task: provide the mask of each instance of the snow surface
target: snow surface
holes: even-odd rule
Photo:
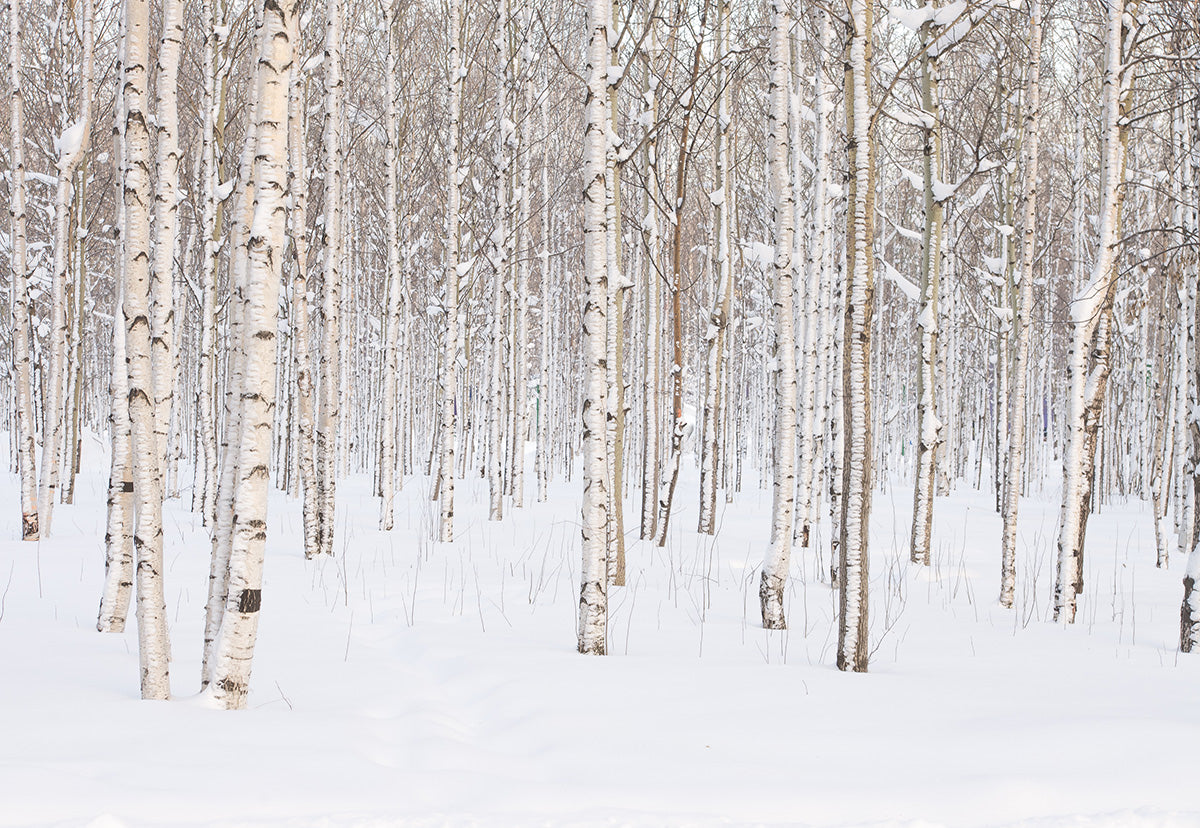
[[[818,576],[828,565],[797,549],[787,594],[790,632],[764,632],[757,623],[757,570],[767,546],[771,495],[753,471],[734,505],[721,505],[715,541],[695,534],[697,479],[693,458],[685,457],[668,546],[662,550],[629,540],[629,587],[613,590],[609,658],[581,657],[573,651],[579,563],[579,479],[554,485],[550,502],[516,510],[501,524],[487,522],[487,482],[473,478],[456,484],[457,543],[431,543],[436,513],[425,479],[408,479],[398,495],[396,531],[381,534],[366,475],[341,483],[336,557],[306,562],[302,556],[300,504],[275,492],[271,504],[263,609],[248,711],[210,710],[196,700],[209,545],[197,519],[175,500],[166,509],[166,589],[172,627],[172,703],[139,701],[136,631],[104,635],[93,630],[102,574],[106,461],[99,439],[90,437],[75,505],[56,509],[54,538],[33,545],[19,542],[15,477],[0,478],[8,506],[0,523],[0,826],[123,828],[205,825],[274,828],[353,826],[802,826],[1176,828],[1200,826],[1195,790],[1200,734],[1200,658],[1176,654],[1181,567],[1156,571],[1149,511],[1139,502],[1107,506],[1091,520],[1079,623],[1069,629],[1049,623],[1057,490],[1053,487],[1022,504],[1016,609],[997,606],[1000,522],[986,494],[962,491],[937,501],[931,568],[907,563],[911,489],[903,482],[876,493],[872,521],[872,672],[862,676],[835,671],[834,596]],[[636,503],[629,501],[626,522],[636,536]]]

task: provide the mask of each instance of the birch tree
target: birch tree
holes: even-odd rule
[[[583,410],[584,485],[582,515],[582,580],[578,619],[578,652],[600,655],[607,653],[607,537],[609,516],[608,467],[606,452],[606,347],[608,294],[606,184],[609,123],[606,96],[609,59],[610,7],[607,0],[588,0],[586,9],[588,37],[585,76],[587,86],[585,99],[583,220],[584,224],[584,282],[583,345],[586,371]]]
[[[462,0],[449,0],[449,28],[447,154],[446,169],[447,193],[443,272],[442,331],[442,363],[440,371],[440,414],[438,434],[439,462],[436,494],[440,508],[438,539],[445,543],[453,540],[455,454],[459,363],[461,356],[459,293],[460,268],[460,221],[461,187],[468,171],[460,168],[460,145],[462,136],[461,109],[463,85],[467,72],[462,53]]]
[[[1042,31],[1042,0],[1029,0],[1029,51],[1021,144],[1024,185],[1019,281],[1015,323],[1016,348],[1013,369],[1012,397],[1008,411],[1010,443],[1005,474],[1000,600],[1002,605],[1012,608],[1016,577],[1016,527],[1024,468],[1027,383],[1037,230],[1037,197],[1041,108],[1040,75]]]
[[[226,602],[214,648],[208,692],[217,703],[228,709],[242,709],[246,703],[261,600],[273,418],[276,396],[278,305],[287,211],[286,207],[289,79],[293,63],[293,24],[294,0],[272,0],[263,4],[261,50],[256,69],[257,104],[254,116],[254,218],[247,241],[247,279],[243,315],[246,331],[240,345],[245,349],[241,394],[243,407],[238,454],[238,477],[234,502],[235,513]]]
[[[30,339],[30,306],[28,280],[26,197],[24,153],[24,97],[21,73],[23,58],[20,0],[7,0],[9,31],[8,70],[10,86],[10,155],[11,177],[9,210],[11,241],[11,264],[13,385],[16,406],[17,458],[21,489],[22,536],[24,540],[36,541],[39,537],[37,474],[35,455],[36,428],[34,419],[32,377],[32,351]]]
[[[1071,304],[1071,339],[1067,362],[1068,405],[1067,438],[1063,461],[1063,492],[1054,595],[1054,619],[1074,623],[1078,595],[1083,589],[1083,559],[1084,539],[1094,482],[1097,439],[1109,373],[1112,317],[1117,275],[1116,257],[1119,246],[1132,89],[1135,65],[1127,60],[1135,39],[1134,22],[1137,18],[1138,0],[1107,0],[1103,48],[1100,145],[1101,159],[1097,251],[1089,279],[1077,291]]]
[[[790,63],[790,34],[794,21],[788,0],[773,0],[770,51],[769,159],[774,219],[775,244],[773,269],[775,326],[773,355],[777,401],[773,447],[773,485],[771,541],[761,575],[759,594],[763,627],[769,629],[786,629],[783,599],[790,562],[795,495],[796,384],[793,288],[793,242],[795,201],[790,179],[788,110]]]
[[[134,505],[134,544],[136,552],[137,612],[142,698],[165,699],[171,695],[168,674],[169,649],[163,579],[163,553],[161,456],[157,450],[154,401],[154,372],[151,348],[150,221],[152,200],[150,182],[152,160],[148,110],[149,10],[148,0],[126,0],[124,43],[122,181],[124,220],[122,253],[123,307],[127,355],[129,413],[131,428]]]
[[[48,536],[51,531],[53,508],[57,493],[62,455],[64,450],[64,401],[67,379],[67,289],[73,178],[89,151],[92,120],[92,102],[95,95],[94,66],[94,5],[92,0],[83,0],[80,11],[82,15],[82,47],[80,59],[79,118],[65,129],[56,142],[58,176],[54,208],[55,225],[51,293],[51,320],[49,338],[49,366],[43,410],[43,448],[40,477],[39,531]]]
[[[871,339],[874,293],[873,227],[875,211],[874,156],[870,82],[874,0],[851,0],[845,83],[847,154],[849,166],[845,306],[843,346],[843,427],[845,431],[839,554],[839,627],[837,669],[866,672],[868,661],[868,549],[872,470],[871,395]]]

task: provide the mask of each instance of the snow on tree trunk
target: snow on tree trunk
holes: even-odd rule
[[[9,40],[8,69],[10,85],[10,160],[11,177],[9,206],[11,249],[10,263],[11,281],[13,379],[16,416],[18,466],[21,485],[22,539],[32,541],[39,540],[37,474],[35,452],[36,429],[33,410],[32,365],[26,223],[26,198],[24,152],[24,101],[21,74],[23,59],[20,0],[8,0]]]
[[[165,699],[170,695],[168,672],[169,649],[163,579],[163,554],[161,460],[156,445],[150,307],[150,263],[149,252],[151,204],[150,172],[152,165],[148,112],[149,6],[147,0],[126,0],[125,43],[125,71],[123,87],[124,125],[122,186],[124,205],[122,264],[127,357],[129,412],[131,427],[135,518],[134,541],[137,558],[137,610],[142,698]]]
[[[846,65],[847,148],[849,167],[845,317],[843,343],[843,407],[844,451],[842,509],[840,529],[838,588],[840,597],[837,669],[866,672],[868,663],[868,545],[871,498],[872,457],[870,365],[874,286],[873,224],[874,220],[874,155],[870,98],[870,83],[873,0],[851,0],[850,41]]]
[[[208,694],[227,710],[245,707],[260,610],[273,420],[276,396],[278,305],[287,211],[285,200],[287,182],[289,81],[293,58],[293,0],[264,1],[260,54],[255,81],[257,88],[253,140],[255,144],[253,221],[247,240],[247,275],[243,314],[244,367],[241,390],[243,405],[234,509],[234,523],[226,603],[214,648]]]
[[[1012,608],[1016,577],[1016,529],[1024,467],[1027,385],[1037,228],[1037,188],[1040,129],[1040,71],[1042,28],[1042,0],[1030,0],[1029,59],[1027,72],[1021,144],[1024,184],[1020,267],[1014,336],[1016,340],[1012,394],[1008,413],[1010,442],[1004,489],[1000,601],[1003,607]]]
[[[578,620],[578,652],[601,655],[607,651],[607,536],[609,517],[608,469],[605,440],[607,379],[605,370],[608,297],[606,187],[608,139],[607,82],[609,59],[608,46],[610,8],[608,0],[589,0],[586,7],[589,38],[586,55],[586,96],[585,100],[583,221],[584,239],[584,280],[583,343],[585,370],[583,422],[584,487],[582,513],[582,579]]]
[[[1084,539],[1095,475],[1094,459],[1110,364],[1112,310],[1117,280],[1116,254],[1120,236],[1129,125],[1127,118],[1132,96],[1133,65],[1126,63],[1127,25],[1136,18],[1138,2],[1108,0],[1101,91],[1101,171],[1097,253],[1088,282],[1079,288],[1071,304],[1071,339],[1067,362],[1068,407],[1067,441],[1064,453],[1063,492],[1054,595],[1054,619],[1074,623],[1078,594],[1082,591]]]

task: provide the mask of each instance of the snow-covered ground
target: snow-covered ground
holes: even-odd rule
[[[0,540],[0,825],[8,826],[610,826],[806,825],[823,826],[1200,826],[1200,656],[1177,655],[1181,561],[1156,571],[1148,510],[1137,501],[1104,509],[1089,525],[1085,592],[1077,625],[1067,629],[1049,622],[1055,519],[1054,490],[1023,505],[1017,608],[1006,612],[997,605],[1000,522],[986,495],[964,491],[936,502],[935,561],[927,570],[906,563],[911,491],[900,483],[876,495],[872,527],[871,607],[875,649],[869,675],[841,674],[833,668],[835,604],[817,560],[794,559],[786,633],[767,633],[757,623],[757,570],[767,541],[770,492],[751,488],[723,510],[716,540],[695,534],[696,474],[686,463],[668,547],[629,542],[629,587],[613,590],[609,658],[581,657],[574,652],[579,560],[579,483],[558,483],[549,502],[513,511],[500,525],[486,522],[486,482],[458,481],[456,544],[430,543],[435,512],[424,479],[406,480],[393,533],[377,532],[377,504],[363,475],[341,483],[337,556],[311,563],[302,559],[300,504],[277,494],[272,502],[262,617],[247,712],[212,711],[196,701],[209,545],[197,519],[177,501],[168,505],[166,582],[174,654],[171,703],[139,701],[136,623],[122,635],[101,635],[93,629],[102,580],[106,464],[98,441],[88,443],[76,505],[56,509],[54,537],[39,544],[20,543],[15,478],[4,475]]]

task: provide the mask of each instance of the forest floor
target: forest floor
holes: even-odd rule
[[[1017,606],[1006,611],[997,604],[1000,521],[988,495],[963,489],[936,502],[934,560],[928,569],[907,563],[911,489],[900,481],[875,494],[870,562],[873,657],[869,675],[834,670],[835,604],[822,561],[796,553],[788,596],[789,632],[766,632],[758,624],[757,573],[769,532],[770,491],[750,487],[722,510],[715,540],[695,533],[697,477],[685,461],[668,545],[662,550],[636,540],[637,502],[627,502],[629,586],[611,591],[610,658],[583,658],[574,652],[579,563],[579,480],[555,484],[549,503],[531,503],[497,524],[486,521],[486,481],[466,479],[456,485],[457,542],[430,543],[435,513],[426,479],[409,479],[398,497],[394,532],[376,531],[378,504],[364,475],[340,483],[337,553],[309,562],[301,554],[301,505],[277,492],[271,503],[263,607],[247,712],[210,710],[197,696],[210,544],[184,493],[166,512],[166,588],[171,627],[173,702],[139,701],[136,625],[131,611],[126,633],[102,635],[93,629],[102,583],[107,461],[95,439],[88,441],[75,505],[56,507],[53,537],[38,544],[20,543],[15,476],[0,482],[0,795],[0,826],[179,826],[715,826],[719,825],[1124,827],[1200,825],[1195,783],[1200,769],[1200,657],[1177,654],[1182,559],[1156,570],[1150,509],[1138,501],[1107,506],[1089,523],[1085,582],[1078,623],[1068,628],[1050,622],[1057,491],[1050,489],[1022,504]]]

